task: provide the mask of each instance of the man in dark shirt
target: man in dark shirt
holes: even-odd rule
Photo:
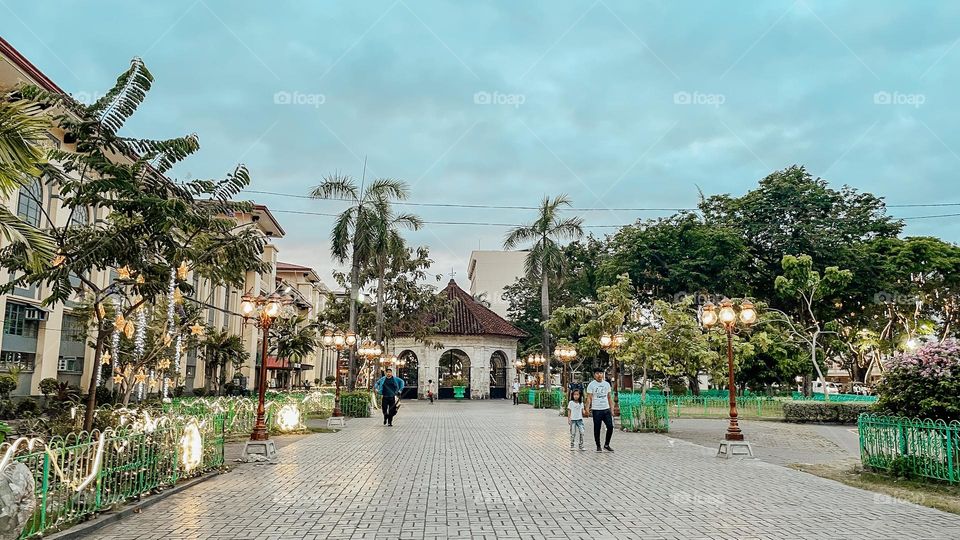
[[[376,385],[377,392],[381,394],[382,398],[381,405],[384,418],[384,425],[392,426],[393,417],[397,414],[396,402],[404,386],[404,382],[399,377],[394,377],[392,369],[388,368],[384,377],[379,380]]]

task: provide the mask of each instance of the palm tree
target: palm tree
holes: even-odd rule
[[[539,215],[533,223],[515,228],[508,233],[504,241],[504,249],[512,250],[532,241],[525,263],[525,273],[531,282],[540,281],[541,293],[542,323],[550,318],[549,282],[551,277],[561,276],[565,266],[565,260],[559,240],[568,239],[577,239],[583,236],[582,218],[576,217],[562,219],[560,215],[561,208],[571,206],[570,199],[564,194],[551,199],[545,196],[539,209]],[[543,367],[545,389],[550,390],[551,386],[549,372],[551,355],[548,330],[544,326],[542,342],[543,355],[547,360]]]
[[[398,229],[402,227],[417,231],[422,225],[422,220],[414,214],[403,213],[396,215],[391,212],[380,222],[375,241],[375,252],[374,263],[377,274],[376,325],[376,341],[382,344],[385,336],[384,320],[385,280],[387,270],[393,260],[407,255],[407,246]]]
[[[331,252],[337,262],[344,263],[351,259],[349,329],[353,333],[357,333],[357,304],[359,297],[361,269],[367,266],[375,256],[384,225],[392,214],[391,203],[395,200],[405,200],[409,194],[409,188],[403,181],[379,177],[366,186],[362,180],[359,186],[351,176],[335,173],[323,178],[323,182],[311,190],[310,196],[317,199],[344,198],[352,204],[337,217],[331,235]],[[349,387],[353,390],[356,371],[356,352],[351,348],[349,358]]]
[[[288,390],[292,389],[293,364],[298,363],[316,350],[319,345],[319,337],[315,325],[307,323],[306,317],[299,315],[291,318],[278,320],[271,328],[272,348],[278,360],[284,359],[289,361],[290,372],[288,377],[287,386]]]
[[[50,126],[50,121],[42,115],[42,110],[38,104],[20,100],[11,100],[13,96],[0,96],[0,197],[6,198],[15,190],[25,186],[41,175],[40,167],[46,162],[46,153],[42,145],[46,138],[47,130]],[[38,261],[50,261],[54,255],[53,243],[47,235],[19,218],[4,205],[0,205],[0,232],[10,243],[21,243],[37,257]]]
[[[226,381],[226,367],[228,363],[233,365],[235,370],[242,366],[248,355],[240,337],[223,330],[213,330],[207,333],[203,341],[205,369],[207,392],[222,395]]]

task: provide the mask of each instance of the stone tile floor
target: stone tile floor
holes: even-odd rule
[[[279,464],[247,465],[168,498],[135,515],[94,532],[91,537],[109,539],[287,539],[563,538],[750,539],[845,538],[960,539],[960,516],[910,504],[758,460],[714,458],[715,450],[661,435],[616,432],[612,445],[617,452],[597,454],[588,440],[587,452],[569,451],[566,421],[552,412],[501,402],[440,402],[435,405],[407,402],[401,409],[393,428],[384,427],[377,418],[353,420],[343,432],[308,436],[281,448]]]

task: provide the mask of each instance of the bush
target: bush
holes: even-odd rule
[[[0,444],[8,437],[9,437],[12,432],[12,428],[7,424],[3,422],[0,422]]]
[[[0,400],[0,419],[11,419],[15,418],[16,413],[16,409],[14,404],[10,399]]]
[[[201,387],[202,388],[196,388],[192,391],[194,395],[198,397],[202,397],[206,395],[206,389]]]
[[[449,382],[451,386],[455,387],[460,386],[460,387],[464,387],[468,386],[466,379],[462,378],[454,378],[449,380]]]
[[[31,418],[37,416],[41,410],[38,402],[32,399],[26,399],[19,402],[16,407],[16,416],[19,418]]]
[[[336,381],[336,377],[331,375],[332,376],[326,376],[325,379],[326,384],[330,385],[334,383]]]
[[[883,414],[924,419],[941,420],[948,422],[955,420],[960,421],[960,342],[949,340],[942,343],[933,343],[925,345],[914,352],[895,357],[888,362],[883,380],[877,386],[878,395],[877,411]]]
[[[0,375],[0,397],[3,397],[4,399],[8,399],[11,392],[15,390],[18,386],[18,382],[17,378],[12,375],[8,374]]]
[[[786,422],[806,423],[804,422],[825,423],[856,424],[858,417],[863,413],[870,412],[873,404],[860,402],[785,402],[783,406],[784,418]]]
[[[46,397],[57,392],[59,387],[59,381],[55,378],[45,378],[40,381],[39,385],[39,389],[42,394]]]

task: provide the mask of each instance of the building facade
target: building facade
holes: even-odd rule
[[[502,317],[507,317],[509,305],[502,297],[506,287],[515,283],[517,279],[524,276],[527,251],[505,251],[483,250],[471,252],[468,264],[468,278],[470,282],[470,294],[477,298],[484,298],[490,305],[490,309]]]

